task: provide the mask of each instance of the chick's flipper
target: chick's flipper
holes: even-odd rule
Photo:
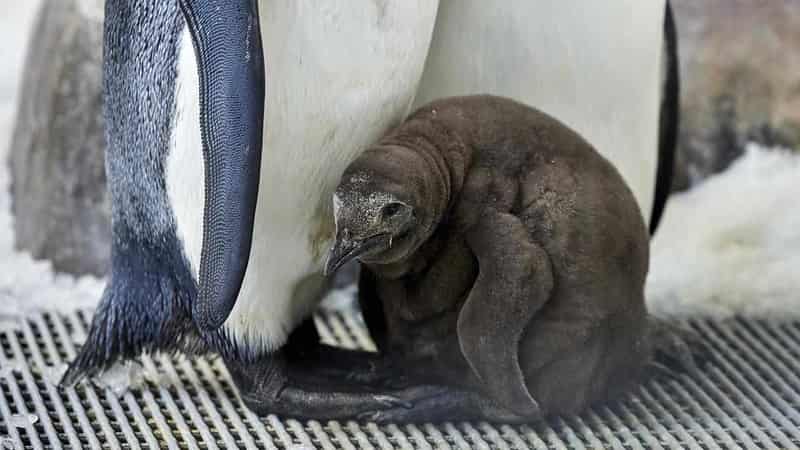
[[[535,314],[550,298],[553,285],[553,276],[549,258],[545,250],[531,240],[522,222],[514,215],[489,209],[485,212],[473,229],[468,232],[467,241],[478,259],[479,273],[476,281],[460,312],[458,320],[458,336],[462,352],[475,373],[485,386],[489,394],[501,404],[524,416],[538,413],[538,404],[528,390],[519,362],[519,343],[523,333]]]

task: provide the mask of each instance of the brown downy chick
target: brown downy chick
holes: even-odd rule
[[[349,166],[333,196],[337,235],[325,269],[329,274],[354,257],[363,263],[359,296],[367,323],[381,350],[393,361],[403,361],[406,371],[422,380],[478,392],[523,420],[538,419],[544,414],[573,412],[617,392],[636,380],[653,357],[656,333],[644,307],[644,283],[648,268],[649,235],[634,197],[615,168],[577,134],[548,115],[508,99],[486,96],[446,98],[423,107]],[[470,418],[476,411],[450,409],[448,419]],[[488,407],[480,412],[487,419],[508,420]]]

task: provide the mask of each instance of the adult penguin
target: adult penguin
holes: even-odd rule
[[[91,323],[88,339],[61,382],[66,386],[106,368],[119,359],[154,351],[217,351],[222,354],[246,402],[254,408],[281,414],[340,419],[398,404],[398,398],[367,391],[347,380],[324,376],[304,361],[312,361],[313,324],[310,315],[325,289],[326,279],[321,273],[334,228],[330,197],[344,169],[358,154],[408,113],[423,69],[438,5],[428,0],[370,1],[355,7],[348,1],[305,2],[240,0],[106,0],[104,34],[104,99],[107,144],[106,165],[112,201],[112,265],[110,278]]]
[[[347,164],[410,110],[428,52],[438,9],[435,1],[371,1],[355,7],[349,2],[332,0],[311,6],[303,2],[254,0],[107,1],[104,34],[104,82],[108,177],[112,200],[112,271],[85,344],[63,379],[65,385],[146,351],[217,351],[222,354],[247,404],[258,411],[323,419],[351,417],[432,395],[429,390],[362,389],[335,369],[358,366],[363,357],[320,347],[309,317],[326,286],[320,274],[333,233],[331,193]],[[539,40],[509,34],[509,42],[493,41],[497,52],[548,45],[547,33]],[[541,101],[544,110],[572,94],[556,84],[548,96],[523,98],[525,102]],[[601,57],[607,49],[597,45],[598,56],[572,62],[589,70],[609,62]],[[558,12],[556,1],[540,0],[531,4],[551,4],[534,23],[550,20],[545,14]],[[434,81],[424,81],[421,99],[436,94]],[[641,109],[620,106],[616,111],[621,117],[641,114]],[[459,13],[454,1],[444,3],[439,15]],[[656,28],[663,15],[646,16],[647,26]],[[553,53],[536,64],[561,64]],[[642,24],[628,38],[651,33]],[[619,18],[605,27],[611,36],[619,25]],[[488,23],[503,24],[492,19],[495,7],[486,9]],[[660,55],[660,40],[654,38],[650,50]],[[429,72],[439,66],[434,46]],[[520,0],[502,8],[528,8]],[[658,101],[657,85],[647,98]],[[489,66],[475,68],[477,72],[497,69]],[[591,124],[592,113],[582,116]]]

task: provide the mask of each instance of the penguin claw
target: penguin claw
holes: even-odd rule
[[[420,386],[406,390],[399,395],[404,397],[403,404],[390,406],[384,409],[365,411],[356,416],[356,420],[378,424],[395,423],[413,423],[454,421],[467,420],[487,420],[492,422],[517,424],[522,423],[530,423],[541,419],[542,415],[539,411],[528,416],[521,416],[499,406],[477,393],[436,386]],[[408,401],[404,400],[408,395]]]
[[[375,395],[374,399],[378,402],[389,408],[396,407],[407,409],[413,408],[413,404],[409,401],[405,401],[397,397],[389,395]]]
[[[425,411],[421,411],[418,405],[424,407],[425,401],[439,397],[445,393],[446,389],[435,386],[418,386],[396,392],[392,395],[386,395],[380,394],[375,396],[376,399],[383,402],[385,408],[365,411],[357,415],[357,420],[378,423],[403,422],[420,422],[419,413],[425,414]]]

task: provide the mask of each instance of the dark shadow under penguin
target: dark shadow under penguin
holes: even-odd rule
[[[691,365],[691,356],[678,338],[647,315],[643,290],[648,269],[649,233],[633,195],[615,168],[577,134],[551,116],[511,100],[491,95],[447,98],[424,106],[347,167],[333,198],[337,235],[325,269],[330,273],[352,258],[362,261],[359,298],[369,329],[385,357],[382,377],[404,376],[407,382],[452,386],[450,394],[415,403],[414,409],[377,411],[373,420],[454,420],[479,418],[502,421],[529,421],[551,413],[571,413],[620,392],[642,376],[662,342],[676,343],[673,358]]]

